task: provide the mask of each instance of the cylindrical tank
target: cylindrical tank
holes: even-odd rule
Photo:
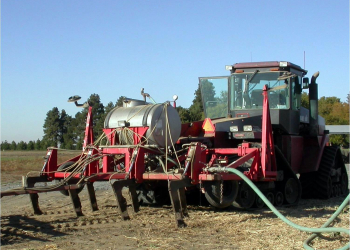
[[[134,99],[129,98],[125,98],[123,102],[123,106],[124,108],[128,107],[132,107],[137,106],[150,104],[145,102],[145,101]]]
[[[104,124],[104,128],[119,128],[125,126],[126,123],[128,127],[149,127],[146,133],[145,137],[148,138],[148,144],[155,144],[161,147],[165,147],[166,143],[166,137],[168,145],[171,145],[170,136],[174,144],[178,139],[181,132],[181,121],[179,116],[175,108],[168,104],[157,104],[153,105],[141,105],[129,107],[118,107],[109,112],[106,117]],[[167,114],[170,132],[166,133],[167,120],[166,115],[167,110]]]

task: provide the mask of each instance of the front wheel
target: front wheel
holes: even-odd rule
[[[212,181],[208,182],[204,182],[205,193],[205,197],[209,204],[215,207],[220,208],[225,208],[231,206],[232,204],[235,200],[237,196],[238,192],[238,181]]]
[[[248,209],[252,207],[254,203],[256,198],[256,194],[255,192],[246,182],[242,181],[240,185],[238,194],[236,199],[234,203],[233,204],[235,207],[240,208]]]
[[[301,195],[301,191],[298,179],[293,178],[289,178],[286,182],[285,184],[284,191],[285,200],[287,204],[296,204],[299,200]]]

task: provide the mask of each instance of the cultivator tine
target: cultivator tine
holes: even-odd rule
[[[83,216],[81,203],[80,200],[80,199],[77,193],[76,189],[70,189],[68,190],[69,194],[70,198],[71,198],[74,210],[77,216],[77,217],[82,216]]]
[[[177,180],[175,181],[169,181],[168,184],[169,192],[172,204],[173,210],[175,214],[175,219],[177,228],[178,227],[185,227],[187,226],[183,219],[184,216],[188,216],[187,205],[184,187],[188,186],[187,185],[187,181],[185,180]]]
[[[43,213],[40,208],[39,206],[39,202],[38,201],[39,195],[36,193],[32,194],[29,194],[29,195],[31,202],[34,212],[34,214],[39,215],[43,214]]]
[[[30,199],[34,213],[34,214],[39,215],[43,214],[43,213],[40,208],[39,203],[39,199],[38,201],[39,195],[36,193],[33,193],[29,194]],[[26,177],[24,183],[26,187],[30,188],[34,187],[35,183],[39,180],[44,181],[42,180],[47,181],[47,179],[40,176],[37,176],[33,177]]]
[[[92,211],[97,211],[98,209],[96,197],[95,192],[93,185],[93,182],[88,182],[87,184],[87,188]]]
[[[128,220],[131,218],[130,217],[127,210],[127,203],[125,198],[123,197],[122,192],[122,188],[125,187],[129,187],[129,191],[133,185],[133,181],[131,180],[117,180],[119,181],[115,181],[112,185],[113,189],[117,202],[118,209],[121,215],[123,220]],[[137,205],[133,204],[133,205],[134,211],[137,212],[138,211],[138,203],[136,199],[136,203]],[[132,202],[133,203],[135,202],[135,197],[131,198]],[[134,190],[135,195],[136,194],[136,190]]]
[[[130,180],[129,189],[129,193],[131,200],[132,206],[135,213],[138,212],[139,212],[139,204],[137,195],[136,191],[136,187],[135,182]]]
[[[188,211],[187,208],[187,204],[185,192],[185,188],[181,188],[178,190],[179,198],[180,196],[180,201],[182,213],[184,217],[189,217]]]

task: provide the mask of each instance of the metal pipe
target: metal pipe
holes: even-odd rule
[[[318,134],[318,86],[316,82],[316,80],[319,75],[319,71],[315,72],[317,73],[314,73],[311,79],[311,82],[309,86],[309,117],[310,131],[310,135],[313,136],[317,136]]]

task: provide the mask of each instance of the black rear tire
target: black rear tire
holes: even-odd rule
[[[347,171],[344,171],[341,176],[341,182],[340,180],[341,184],[340,183],[341,187],[341,194],[343,195],[347,195],[349,194],[348,183],[348,176],[346,172]]]

